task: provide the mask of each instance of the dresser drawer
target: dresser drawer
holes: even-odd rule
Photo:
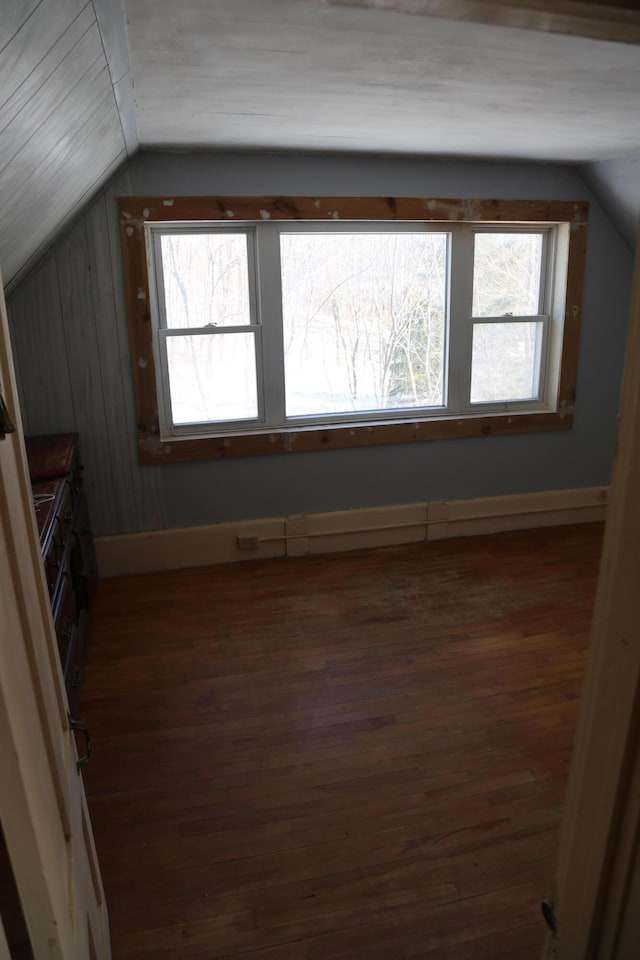
[[[73,526],[73,533],[75,540],[75,551],[78,563],[77,589],[79,598],[79,606],[88,610],[96,590],[98,578],[96,559],[87,506],[84,495],[80,493],[75,506]]]
[[[65,540],[57,518],[55,518],[51,525],[49,537],[45,547],[45,551],[43,556],[44,562],[45,573],[50,595],[53,599],[58,589],[64,557]]]
[[[58,588],[54,601],[53,616],[61,664],[65,681],[67,684],[72,661],[78,615],[78,605],[71,574],[70,556],[60,574]]]
[[[67,542],[71,534],[73,528],[74,510],[74,495],[71,481],[67,477],[62,484],[58,502],[56,503],[55,518],[63,542]]]

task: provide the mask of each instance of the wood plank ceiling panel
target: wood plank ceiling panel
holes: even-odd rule
[[[126,151],[114,149],[114,144],[121,132],[117,116],[108,117],[88,126],[86,150],[80,154],[70,153],[66,162],[59,165],[51,182],[51,189],[47,190],[47,184],[40,184],[41,195],[35,193],[25,199],[23,208],[15,210],[13,220],[7,229],[7,234],[14,237],[15,250],[11,252],[11,262],[16,265],[12,283],[8,284],[10,292],[29,270],[33,262],[48,246],[53,236],[59,234],[63,225],[69,221],[126,160]],[[0,261],[4,255],[0,245]]]
[[[97,117],[107,116],[109,109],[110,79],[106,67],[96,60],[83,74],[80,83],[61,99],[31,139],[27,141],[0,171],[0,215],[4,222],[21,203],[24,195],[29,193],[40,179],[49,180],[57,164],[82,144],[87,125]]]
[[[17,274],[93,189],[97,188],[126,156],[124,139],[110,75],[92,3],[85,0],[44,0],[33,9],[25,5],[24,21],[0,53],[0,216],[3,226],[0,236],[0,263],[6,285],[11,285]]]
[[[3,131],[3,141],[5,145],[0,163],[0,186],[11,172],[19,171],[21,176],[28,177],[30,168],[36,167],[43,157],[49,158],[48,147],[60,140],[60,133],[68,130],[77,118],[93,108],[95,98],[100,99],[109,88],[109,79],[104,66],[102,47],[97,27],[94,23],[75,45],[72,51],[51,75],[37,95],[29,99]]]
[[[44,0],[24,21],[12,39],[2,51],[0,62],[0,88],[2,101],[9,99],[21,85],[35,71],[39,70],[41,62],[62,36],[72,25],[75,19],[86,5],[86,0]]]
[[[2,8],[2,31],[0,34],[0,54],[7,45],[42,0],[4,0]]]
[[[39,63],[37,69],[32,69],[26,78],[10,94],[3,90],[4,101],[0,107],[0,135],[4,134],[11,122],[16,119],[22,110],[37,101],[39,93],[46,91],[49,84],[56,83],[56,71],[68,56],[76,58],[75,46],[95,24],[92,9],[87,5],[69,26]],[[4,61],[0,53],[0,66]]]

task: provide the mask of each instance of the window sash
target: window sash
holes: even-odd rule
[[[169,436],[188,436],[216,430],[230,430],[264,426],[265,422],[263,344],[256,284],[257,270],[255,226],[239,224],[198,224],[196,229],[192,223],[146,225],[145,232],[149,260],[148,264],[152,297],[151,310],[155,362],[160,375],[157,379],[157,400],[161,434]],[[181,235],[199,236],[208,235],[224,235],[229,233],[245,235],[246,241],[250,323],[231,326],[169,327],[167,319],[162,249],[162,236]],[[258,412],[256,418],[213,420],[191,423],[173,423],[171,387],[166,340],[170,337],[210,336],[236,333],[253,335],[256,368]]]
[[[519,233],[529,235],[540,235],[542,239],[541,259],[539,285],[537,313],[530,316],[543,315],[549,314],[553,292],[557,229],[553,227],[522,223],[524,224],[492,224],[482,225],[474,224],[470,225],[472,230],[474,245],[476,236],[484,234],[498,234]],[[486,318],[473,315],[473,319],[480,320]]]
[[[548,369],[548,351],[550,324],[550,317],[546,315],[526,315],[520,316],[504,315],[506,316],[472,318],[471,325],[472,329],[471,342],[473,342],[473,329],[480,324],[508,324],[531,323],[540,324],[541,330],[540,335],[536,337],[533,375],[538,385],[537,393],[534,397],[522,399],[513,399],[501,401],[472,401],[470,396],[471,390],[471,378],[469,383],[468,411],[488,410],[496,412],[533,408],[537,408],[544,404],[547,393]]]
[[[198,236],[234,234],[244,235],[246,243],[250,324],[237,325],[246,329],[259,323],[259,314],[255,279],[257,271],[256,266],[256,226],[236,225],[198,224],[196,230],[193,223],[177,224],[169,223],[161,225],[147,225],[145,229],[149,259],[149,276],[155,277],[154,290],[154,304],[156,312],[155,325],[156,329],[179,330],[185,328],[169,327],[166,309],[164,270],[162,251],[162,237],[176,235]]]
[[[264,366],[262,356],[262,331],[260,326],[243,325],[245,326],[206,328],[162,328],[157,331],[160,343],[159,358],[162,383],[162,390],[158,390],[158,399],[161,422],[167,431],[177,436],[191,435],[196,433],[211,432],[212,426],[218,429],[242,429],[264,425]],[[256,390],[258,410],[256,418],[246,418],[177,423],[173,423],[168,353],[165,342],[170,338],[184,338],[193,336],[211,337],[235,334],[251,336],[253,340],[256,371]]]

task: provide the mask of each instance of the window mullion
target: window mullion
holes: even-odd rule
[[[473,291],[473,233],[471,227],[465,224],[455,224],[452,228],[450,267],[448,373],[447,409],[453,413],[459,413],[469,410],[471,374],[472,340],[472,325],[471,318]]]
[[[259,224],[256,233],[257,264],[256,281],[262,330],[262,354],[265,419],[267,425],[282,425],[285,421],[285,381],[280,244],[280,234],[278,224]]]

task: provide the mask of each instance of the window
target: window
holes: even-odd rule
[[[141,452],[149,461],[412,440],[533,429],[558,429],[571,424],[586,222],[586,204],[479,201],[200,199],[120,200],[125,272],[128,288]]]

